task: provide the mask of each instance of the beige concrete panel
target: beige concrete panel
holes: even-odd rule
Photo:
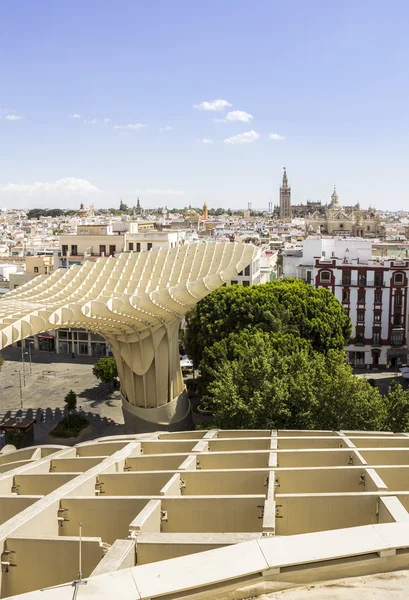
[[[129,533],[132,538],[139,536],[142,533],[159,533],[161,530],[161,500],[150,500],[146,505],[129,525]]]
[[[311,437],[324,436],[324,437],[333,436],[339,437],[339,433],[334,431],[322,430],[293,430],[287,429],[289,430],[277,430],[277,435],[279,438],[284,437],[303,437],[307,438]]]
[[[265,438],[263,437],[271,438],[271,430],[218,430],[217,439],[245,438]]]
[[[269,535],[267,536],[275,535],[275,524],[276,502],[272,499],[267,499],[264,504],[263,518],[262,525],[262,529],[263,535]]]
[[[392,466],[388,466],[376,467],[376,471],[390,491],[397,491],[395,490],[404,491],[409,490],[409,466],[404,465]]]
[[[65,458],[51,459],[50,468],[50,472],[56,473],[79,472],[84,472],[101,463],[106,457],[102,456],[97,457],[87,457],[69,458]]]
[[[49,537],[39,538],[14,537],[7,539],[5,548],[13,554],[6,559],[17,565],[9,568],[2,576],[1,593],[2,597],[18,594],[45,587],[56,585],[63,581],[69,581],[77,578],[79,569],[79,543],[77,538],[67,538]],[[103,556],[103,552],[98,538],[82,538],[82,570],[84,578],[89,576]]]
[[[137,564],[141,565],[193,554],[257,539],[261,538],[262,533],[235,533],[211,534],[207,533],[195,534],[177,534],[162,533],[158,534],[141,534],[137,540]]]
[[[16,492],[21,495],[45,495],[50,493],[62,485],[70,481],[76,477],[79,473],[49,473],[45,474],[30,474],[14,475],[14,485],[17,489]]]
[[[16,470],[25,465],[31,464],[35,461],[27,460],[23,460],[21,461],[11,462],[7,464],[5,464],[0,467],[0,473],[6,473],[10,471]]]
[[[324,466],[346,466],[349,464],[354,464],[357,459],[354,451],[350,449],[333,449],[323,450],[324,449],[311,450],[277,451],[278,463],[278,467],[282,468],[291,467]]]
[[[176,498],[162,497],[162,509],[166,514],[162,521],[162,529],[163,533],[188,532],[257,532],[262,530],[263,511],[265,496],[259,496],[213,497],[209,496],[203,497],[184,497]]]
[[[389,436],[390,437],[380,436],[350,436],[349,438],[355,445],[358,449],[365,448],[398,448],[400,447],[405,448],[409,448],[409,437]]]
[[[6,522],[11,518],[21,512],[41,498],[42,497],[38,495],[22,496],[0,496],[0,526]]]
[[[6,454],[0,456],[0,466],[4,465],[8,463],[26,460],[30,460],[33,456],[37,449],[36,447],[33,447],[25,449],[17,450],[13,452],[9,452]]]
[[[162,456],[158,455],[151,455],[136,457],[131,457],[126,460],[125,470],[134,471],[152,471],[156,470],[160,471],[169,470],[176,470],[183,462],[187,458],[186,454],[176,454],[172,455],[166,455]]]
[[[405,465],[409,464],[409,449],[404,449],[385,448],[381,449],[366,449],[360,452],[369,465]]]
[[[141,443],[142,449],[142,454],[147,455],[169,454],[188,453],[192,450],[197,443],[197,440],[191,441],[145,441]]]
[[[318,449],[347,447],[342,438],[334,436],[319,436],[315,437],[311,436],[308,437],[304,436],[298,437],[278,437],[278,450],[299,449]]]
[[[365,475],[365,469],[361,469],[337,467],[338,468],[324,468],[316,469],[312,468],[296,469],[276,469],[275,473],[276,483],[276,493],[283,494],[308,493],[343,492],[360,492],[365,491],[365,485],[361,477]]]
[[[96,486],[101,494],[109,496],[140,496],[159,495],[162,488],[168,482],[172,476],[172,472],[157,472],[132,472],[109,474],[104,473],[97,476]]]
[[[377,523],[378,495],[360,493],[362,494],[314,495],[290,495],[276,494],[276,506],[277,510],[276,521],[276,535],[291,535],[366,525]]]
[[[409,514],[397,497],[393,496],[388,496],[386,497],[381,497],[379,502],[379,506],[378,523],[382,523],[401,522],[409,523]]]
[[[181,440],[197,440],[206,437],[207,433],[205,430],[199,430],[197,431],[191,431],[173,432],[159,433],[158,438],[160,440],[174,440],[172,439]]]
[[[130,524],[134,519],[147,504],[149,499],[126,497],[107,497],[101,496],[93,498],[88,497],[72,498],[63,498],[60,503],[61,513],[65,520],[60,527],[59,536],[74,536],[78,531],[78,523],[82,522],[83,536],[94,536],[101,537],[102,541],[112,545],[117,538],[127,538]]]
[[[121,441],[119,442],[103,442],[95,444],[96,443],[88,443],[76,446],[77,457],[93,457],[110,456],[114,453],[122,449],[127,445],[128,441]]]
[[[374,469],[366,469],[365,476],[365,482],[364,487],[366,492],[375,491],[383,492],[387,492],[388,488],[379,475]]]
[[[246,452],[215,453],[215,452],[202,454],[196,458],[200,464],[200,469],[228,469],[251,468],[267,468],[270,453],[267,451],[250,451]]]
[[[163,487],[160,491],[160,495],[167,496],[181,496],[181,481],[180,474],[176,472]]]
[[[179,469],[181,471],[191,471],[196,470],[197,466],[197,456],[195,455],[190,455],[180,464]]]
[[[263,495],[267,495],[267,479],[270,472],[266,470],[256,471],[237,470],[231,471],[225,471],[217,470],[215,471],[205,470],[182,473],[181,476],[185,484],[182,490],[183,495],[252,495],[256,494]]]
[[[209,440],[209,451],[218,452],[242,451],[253,450],[267,450],[270,448],[271,438],[249,438],[235,439],[234,438],[225,440],[219,439]]]
[[[115,541],[113,545],[108,550],[108,551],[91,574],[92,577],[112,573],[112,572],[127,568],[134,567],[136,563],[135,541],[131,540],[122,540],[120,539]]]

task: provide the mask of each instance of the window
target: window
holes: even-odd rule
[[[379,291],[375,291],[375,294],[374,299],[375,303],[382,303],[382,292]]]
[[[342,284],[345,285],[350,285],[351,283],[351,278],[350,273],[344,273],[342,279]]]
[[[137,242],[139,243],[136,243],[136,251],[139,252],[141,251],[141,243]]]
[[[326,252],[324,251],[322,251],[322,257],[325,258],[326,256]]]
[[[152,243],[147,243],[147,249],[148,251],[152,249]]]
[[[250,286],[250,282],[248,280],[244,280],[242,283],[243,286],[246,287]]]
[[[235,285],[238,284],[238,281],[236,280],[232,280],[231,283],[231,285]]]
[[[359,290],[358,293],[358,302],[360,303],[364,303],[365,301],[365,291],[363,290]]]
[[[71,245],[71,255],[76,256],[78,256],[78,252],[77,245]]]
[[[381,321],[381,313],[375,313],[374,316],[374,323],[380,323]]]
[[[383,285],[383,274],[378,272],[376,273],[375,274],[375,286],[377,286],[379,287]]]
[[[100,244],[99,249],[100,256],[106,255],[106,245],[101,245]]]
[[[328,282],[331,280],[331,273],[328,271],[323,271],[322,273],[321,271],[320,277],[321,281]]]
[[[375,346],[380,346],[380,333],[374,333],[373,336],[373,341],[372,345]]]
[[[345,289],[342,294],[342,301],[345,302],[349,302],[349,300],[350,296],[349,291],[345,291]]]
[[[62,255],[65,256],[67,255],[68,249],[68,245],[62,245]]]
[[[134,244],[133,243],[129,243],[129,251],[133,251],[134,247]]]
[[[401,294],[395,294],[395,306],[402,306],[402,298]]]
[[[394,346],[399,346],[403,345],[403,341],[404,331],[401,327],[400,329],[396,329],[392,330],[391,339],[391,345]]]
[[[402,284],[404,280],[404,277],[402,273],[396,273],[394,276],[394,282],[397,284]]]
[[[245,268],[244,272],[245,276],[248,276],[249,278],[250,274],[250,265],[249,265]]]
[[[115,254],[116,250],[116,245],[110,245],[109,248],[109,252],[110,256],[113,256]]]
[[[332,252],[332,257],[335,257],[335,251]]]
[[[34,269],[34,273],[38,273],[39,271],[39,267],[35,266]]]
[[[307,271],[306,274],[306,281],[307,283],[311,283],[312,278],[312,274],[311,271]]]
[[[238,274],[238,276],[242,277],[243,275],[243,271],[240,271]]]
[[[400,313],[394,313],[393,318],[393,325],[397,326],[401,325],[401,317]]]
[[[356,335],[356,344],[360,344],[364,345],[365,344],[365,340],[364,335],[362,332],[357,332]]]
[[[366,284],[366,274],[364,273],[360,273],[358,276],[358,284],[362,286],[365,286]]]
[[[364,322],[365,317],[365,313],[363,312],[358,312],[357,315],[357,321],[360,322]]]

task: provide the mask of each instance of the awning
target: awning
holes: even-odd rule
[[[38,338],[53,339],[54,339],[54,336],[45,334],[40,334],[39,333]]]

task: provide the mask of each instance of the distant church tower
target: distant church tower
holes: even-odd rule
[[[280,188],[280,219],[292,219],[291,200],[291,187],[288,186],[288,181],[286,172],[286,168],[284,166],[284,170],[282,184]]]
[[[207,204],[208,203],[204,202],[202,211],[203,209],[202,216],[203,220],[208,220],[208,209]]]

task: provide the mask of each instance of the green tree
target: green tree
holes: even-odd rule
[[[109,383],[110,389],[114,381],[118,376],[117,365],[115,359],[111,357],[107,358],[102,358],[98,360],[95,364],[93,368],[93,374],[104,383]]]
[[[384,402],[378,390],[352,374],[351,368],[345,364],[345,353],[341,350],[331,350],[325,355],[313,349],[306,341],[290,335],[242,332],[243,334],[232,334],[207,352],[201,366],[207,379],[206,392],[203,399],[205,405],[214,412],[216,426],[223,428],[247,428],[342,429],[381,429],[385,420]],[[205,361],[212,355],[213,364]]]
[[[392,380],[386,400],[386,416],[385,429],[394,432],[409,432],[409,389],[404,390],[401,384],[398,383]]]
[[[187,316],[186,350],[196,366],[201,362],[204,350],[214,343],[223,339],[231,333],[247,329],[275,333],[279,331],[294,333],[310,342],[314,349],[324,353],[331,349],[343,349],[351,334],[351,324],[341,305],[332,293],[326,289],[317,289],[301,280],[283,279],[260,285],[245,287],[237,285],[220,288],[199,302]]]
[[[77,405],[77,396],[73,390],[70,390],[67,394],[64,399],[68,412],[71,412],[75,410]]]

